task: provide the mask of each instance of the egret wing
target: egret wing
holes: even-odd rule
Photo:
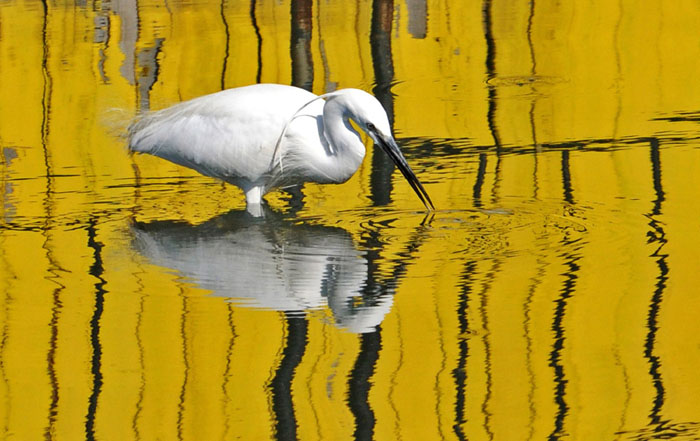
[[[286,123],[298,108],[316,96],[301,89],[275,85],[258,85],[227,90],[181,103],[166,109],[148,114],[131,126],[129,130],[130,147],[132,151],[148,153],[194,169],[202,174],[230,181],[241,179],[254,182],[268,172],[275,145]]]

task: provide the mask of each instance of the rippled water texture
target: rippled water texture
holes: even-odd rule
[[[0,2],[0,439],[199,440],[232,439],[523,440],[700,439],[700,275],[700,149],[700,7],[693,1],[604,2],[408,0],[317,1],[181,1]],[[431,216],[383,152],[370,146],[363,165],[349,182],[336,186],[311,185],[270,194],[264,219],[250,218],[239,190],[156,158],[126,154],[123,128],[137,112],[158,109],[202,94],[258,82],[293,84],[320,93],[350,86],[373,92],[389,112],[399,144],[439,209]]]

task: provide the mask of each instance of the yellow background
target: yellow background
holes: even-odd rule
[[[392,203],[387,209],[370,206],[371,151],[356,175],[342,186],[307,185],[299,221],[344,228],[360,249],[372,227],[380,233],[378,283],[396,286],[391,309],[380,326],[381,346],[371,374],[368,399],[376,439],[544,439],[549,436],[586,440],[619,439],[655,431],[697,438],[700,421],[700,329],[697,267],[700,261],[698,111],[700,100],[700,7],[694,2],[426,1],[389,2],[395,133],[439,210],[425,226],[420,203],[400,175],[393,173]],[[140,108],[156,109],[200,95],[260,81],[292,83],[290,1],[121,1],[93,3],[13,1],[0,3],[0,228],[0,436],[6,439],[267,439],[276,437],[271,382],[282,361],[290,329],[284,312],[243,307],[212,296],[195,282],[148,261],[130,246],[129,221],[180,219],[196,224],[244,204],[241,192],[156,158],[127,156],[120,132]],[[349,385],[365,337],[335,327],[332,311],[325,307],[308,313],[305,351],[290,383],[298,436],[302,439],[352,439],[356,421],[348,401]],[[371,91],[376,83],[371,42],[373,1],[311,3],[311,56],[314,93],[347,86]],[[272,193],[271,206],[286,210],[284,197]],[[400,265],[406,272],[391,280]]]

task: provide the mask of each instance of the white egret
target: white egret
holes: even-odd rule
[[[132,152],[147,153],[193,169],[204,175],[220,179],[242,189],[245,194],[248,212],[261,215],[262,195],[273,189],[307,182],[328,183],[343,183],[353,175],[363,160],[366,151],[360,135],[351,121],[387,153],[408,181],[428,210],[435,210],[429,196],[407,163],[392,135],[387,114],[378,100],[366,92],[356,89],[344,89],[318,96],[297,87],[273,84],[260,84],[226,90],[203,96],[146,114],[131,124],[128,130],[129,148]]]

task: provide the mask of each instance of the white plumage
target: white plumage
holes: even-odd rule
[[[433,209],[432,202],[405,160],[392,136],[388,118],[382,106],[372,95],[357,89],[344,89],[319,96],[296,87],[272,84],[261,84],[226,90],[187,101],[162,110],[145,114],[128,128],[130,151],[151,154],[237,186],[245,192],[248,211],[259,213],[263,195],[274,188],[311,182],[324,183],[343,183],[352,176],[364,158],[365,148],[360,135],[350,122],[351,120],[387,152],[427,207]]]
[[[179,221],[158,221],[132,224],[133,247],[153,264],[178,273],[185,281],[244,306],[297,313],[327,306],[332,312],[335,324],[352,332],[372,332],[390,310],[393,303],[394,288],[390,284],[380,292],[364,293],[367,283],[372,283],[367,254],[359,250],[348,232],[340,228],[296,222],[292,219],[284,219],[267,210],[265,222],[253,222],[241,212],[233,211],[216,217],[198,225],[192,225]]]

